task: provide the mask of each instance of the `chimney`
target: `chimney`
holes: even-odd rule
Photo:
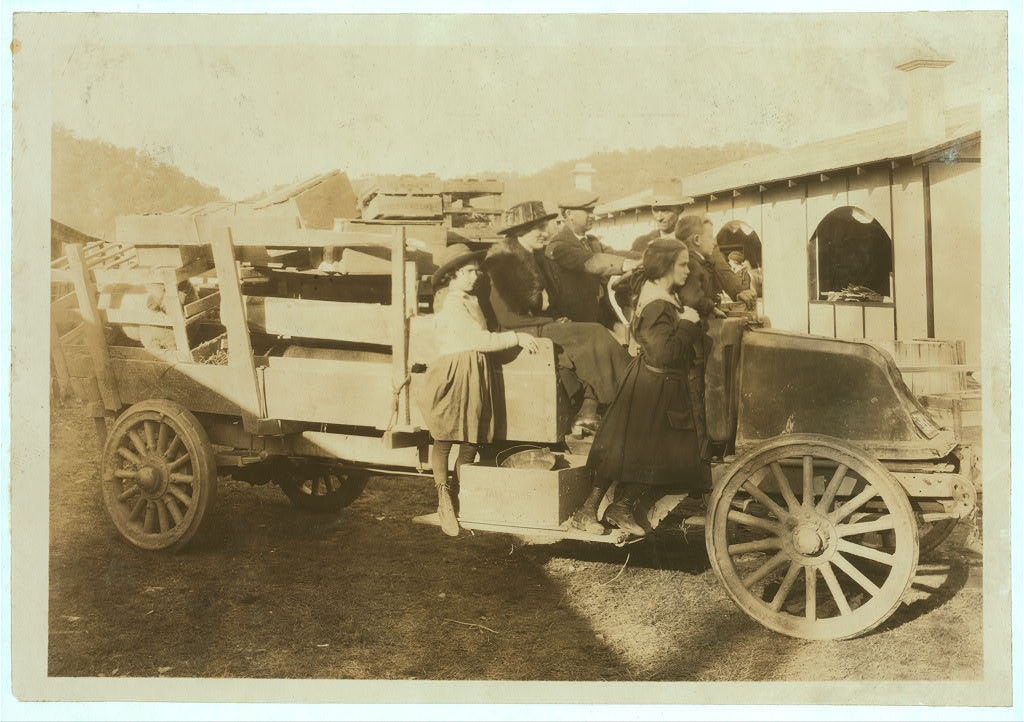
[[[592,180],[596,172],[592,164],[585,162],[578,162],[572,172],[574,183],[574,189],[589,192],[593,192]]]
[[[942,71],[954,61],[941,58],[933,54],[922,55],[896,66],[896,69],[906,73],[908,110],[906,124],[907,139],[915,151],[925,150],[941,143],[946,136],[944,85]]]

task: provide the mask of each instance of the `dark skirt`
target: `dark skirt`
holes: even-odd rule
[[[578,379],[593,389],[598,402],[606,404],[612,401],[619,386],[625,376],[630,360],[628,353],[605,327],[597,323],[557,322],[543,325],[539,331],[539,336],[549,339],[561,348],[572,365],[572,369]]]
[[[429,365],[425,374],[424,385],[417,401],[434,440],[461,441],[477,444],[492,442],[495,432],[494,403],[494,388],[487,354],[479,351],[466,351],[442,356]]]
[[[685,373],[660,373],[650,370],[639,356],[631,363],[615,398],[605,415],[588,457],[587,465],[594,473],[595,484],[606,486],[612,482],[678,488],[689,491],[704,491],[707,487],[706,476],[703,472],[686,377]]]

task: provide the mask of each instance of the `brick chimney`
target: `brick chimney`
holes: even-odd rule
[[[914,147],[915,152],[935,146],[945,140],[946,133],[943,70],[954,60],[941,58],[933,54],[921,54],[895,68],[906,73],[908,110],[906,124],[907,139]]]
[[[592,164],[585,162],[578,162],[572,172],[574,183],[574,189],[589,192],[593,192],[592,180],[596,172]]]

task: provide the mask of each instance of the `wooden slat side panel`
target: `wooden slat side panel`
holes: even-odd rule
[[[249,390],[239,388],[239,379],[236,371],[227,366],[196,364],[172,364],[156,361],[145,361],[121,358],[111,358],[111,367],[126,405],[151,398],[162,398],[176,401],[192,411],[240,416],[242,404],[248,404]]]
[[[251,327],[266,333],[296,337],[385,345],[391,345],[392,320],[389,315],[389,306],[370,304],[249,296],[245,300],[246,317]]]
[[[96,289],[90,278],[85,266],[82,247],[74,244],[65,246],[69,264],[69,271],[74,280],[77,301],[83,320],[82,326],[87,345],[95,366],[97,380],[105,408],[111,411],[118,411],[122,403],[110,373],[108,353],[102,320],[96,304]]]

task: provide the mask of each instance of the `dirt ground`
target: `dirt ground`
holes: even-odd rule
[[[225,480],[199,538],[185,551],[177,554],[141,552],[122,540],[102,507],[97,470],[99,452],[91,423],[80,406],[56,408],[51,417],[49,673],[54,676],[139,676],[394,679],[596,680],[907,680],[974,679],[982,675],[981,559],[961,550],[962,528],[922,564],[907,601],[884,625],[862,638],[838,642],[808,642],[784,637],[762,627],[735,607],[709,566],[701,535],[687,544],[661,537],[625,548],[579,543],[528,545],[506,534],[466,533],[453,540],[435,528],[411,523],[411,517],[432,511],[433,488],[426,478],[377,476],[353,505],[334,516],[314,516],[293,508],[278,488]]]

